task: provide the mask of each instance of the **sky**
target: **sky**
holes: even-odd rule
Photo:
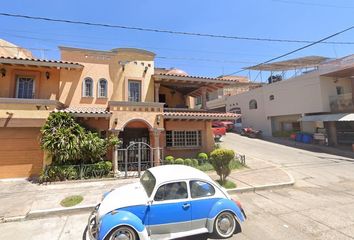
[[[350,0],[243,0],[131,0],[127,1],[111,0],[90,1],[86,0],[62,0],[58,1],[38,0],[34,1],[26,0],[14,0],[10,1],[2,1],[0,12],[82,21],[178,31],[247,37],[305,40],[315,41],[354,25],[354,1]],[[182,69],[191,75],[207,76],[214,77],[240,71],[244,67],[255,65],[305,45],[305,43],[287,43],[252,41],[177,35],[128,30],[66,24],[15,18],[0,16],[0,38],[26,48],[32,48],[36,57],[50,59],[60,59],[58,46],[64,46],[105,50],[121,47],[132,47],[145,49],[157,53],[155,67],[173,68]],[[283,58],[284,60],[302,56],[317,55],[333,58],[354,54],[354,45],[319,44]],[[354,42],[354,28],[352,30],[331,39],[331,41]],[[245,70],[237,75],[248,75]]]

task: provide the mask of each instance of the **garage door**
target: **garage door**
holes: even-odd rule
[[[40,148],[39,141],[40,128],[0,128],[0,178],[18,178],[27,177],[35,175],[38,175],[42,168],[43,162],[43,153]]]

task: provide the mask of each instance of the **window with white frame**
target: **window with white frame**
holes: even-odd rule
[[[83,95],[81,96],[86,97],[93,97],[93,80],[90,78],[85,78],[83,84]]]
[[[101,98],[106,98],[107,96],[107,80],[105,79],[100,79],[98,83],[98,97]]]
[[[199,130],[192,131],[188,130],[189,131],[166,131],[166,146],[169,147],[197,147],[201,146],[202,142],[201,137],[201,131]]]

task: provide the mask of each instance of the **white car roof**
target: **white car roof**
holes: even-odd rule
[[[199,179],[208,181],[212,181],[212,180],[208,175],[201,171],[192,167],[187,166],[183,165],[162,165],[164,166],[159,166],[148,169],[154,176],[156,179],[156,184],[159,184],[163,182],[178,180]]]

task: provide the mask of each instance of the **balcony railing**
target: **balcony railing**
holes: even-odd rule
[[[329,100],[330,104],[330,108],[332,112],[350,112],[354,111],[354,102],[353,98],[352,93],[346,93],[348,94],[344,94],[336,96],[331,96]]]

